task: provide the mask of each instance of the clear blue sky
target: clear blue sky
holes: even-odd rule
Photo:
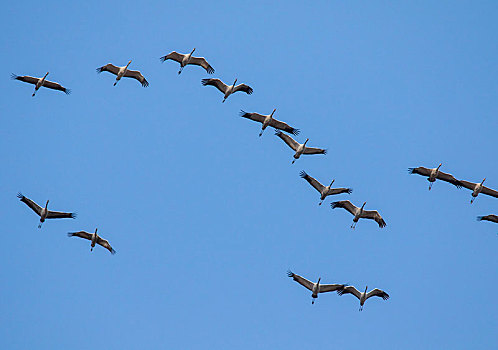
[[[442,170],[476,183],[487,176],[487,186],[498,188],[497,140],[498,6],[494,1],[353,2],[317,1],[196,3],[192,2],[77,2],[32,1],[7,3],[0,15],[2,122],[0,129],[2,249],[0,256],[0,349],[303,349],[307,348],[440,349],[497,349],[498,225],[475,221],[476,216],[498,212],[497,199],[481,196],[470,206],[470,192],[438,181],[429,193],[426,179],[407,173],[407,167],[444,165]],[[330,210],[330,198],[319,208],[319,195],[298,175],[302,169],[326,184],[334,177],[338,186],[353,187],[354,193],[336,197],[380,211],[389,226],[381,230],[374,222],[360,221],[355,232],[349,228],[352,217],[342,209]],[[328,155],[303,157],[291,166],[292,152],[269,129],[259,138],[260,125],[238,117],[239,110],[268,113],[277,108],[275,116],[302,130],[297,140],[328,148]],[[254,95],[235,94],[222,105],[220,92],[199,82],[208,75],[198,67],[187,67],[179,77],[176,62],[160,63],[159,57],[172,51],[189,52],[193,47],[215,67],[215,76],[230,83],[235,78],[254,87]],[[382,288],[391,295],[391,300],[370,299],[360,313],[355,297],[324,293],[312,307],[309,292],[286,277],[286,269],[324,283],[346,282],[361,288]],[[15,198],[19,190],[40,204],[49,199],[51,209],[77,211],[77,220],[47,221],[39,231],[37,216]],[[110,62],[124,66],[130,58],[151,84],[146,90],[133,80],[123,80],[114,88],[111,74],[96,74],[95,68]],[[10,74],[42,76],[49,70],[49,78],[73,89],[70,96],[43,88],[32,98],[33,86],[8,79]],[[98,246],[91,254],[89,242],[65,236],[68,231],[96,229],[118,250],[114,257]]]

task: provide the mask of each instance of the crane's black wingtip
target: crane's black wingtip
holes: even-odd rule
[[[353,191],[353,189],[351,188],[347,188],[347,189],[346,193],[351,194]]]
[[[11,79],[15,80],[19,78],[19,76],[15,75],[17,74],[11,73]]]
[[[201,80],[201,84],[204,86],[205,86],[210,82],[210,78],[205,78]]]
[[[24,198],[24,197],[21,192],[18,192],[17,197],[21,199]]]
[[[70,217],[74,219],[77,217],[77,213],[75,211],[74,213],[70,213]]]
[[[484,216],[478,216],[476,220],[478,221],[482,221],[484,218]]]
[[[167,60],[166,56],[163,56],[159,58],[161,62],[165,62],[166,58]]]
[[[96,69],[97,74],[98,73],[101,73],[103,71],[103,67],[100,67]]]
[[[111,247],[111,251],[110,251],[112,255],[116,254],[116,251],[112,248]]]
[[[282,132],[278,130],[275,130],[275,135],[277,136],[281,136],[282,134]]]
[[[323,153],[325,156],[328,152],[328,150],[326,149],[325,150],[324,148]]]
[[[294,273],[290,270],[287,271],[287,276],[289,277],[293,277],[294,275]]]
[[[410,174],[414,174],[415,170],[415,168],[408,168],[408,173]]]
[[[212,74],[216,71],[210,66],[206,69],[208,74]]]
[[[241,109],[239,113],[239,116],[243,117],[247,114],[250,114],[245,111]]]
[[[67,89],[66,87],[63,91],[66,95],[70,95],[72,91],[70,90],[72,89]]]
[[[302,170],[299,175],[300,175],[300,177],[304,178],[308,176],[308,174],[303,170]]]
[[[334,202],[331,202],[330,205],[332,209],[334,209],[340,206],[340,202],[338,201]]]
[[[291,131],[291,134],[295,135],[293,136],[298,136],[300,132],[300,130],[298,129],[294,129],[294,127]]]
[[[74,233],[73,232],[69,232],[68,231],[67,236],[70,237],[74,236]]]

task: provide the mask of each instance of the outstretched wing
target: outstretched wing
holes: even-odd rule
[[[182,62],[185,55],[178,53],[175,51],[174,51],[170,53],[169,54],[162,57],[159,59],[163,62],[169,59],[173,60],[179,63],[181,63]]]
[[[48,211],[47,215],[47,219],[66,218],[74,218],[76,217],[76,213],[72,213],[53,211]]]
[[[29,207],[37,214],[38,214],[40,217],[42,208],[33,201],[30,199],[22,195],[23,194],[19,192],[17,195],[18,198]]]
[[[280,131],[276,131],[275,135],[276,135],[282,139],[287,145],[295,151],[297,151],[298,147],[299,147],[299,143],[297,142],[288,135],[283,133]]]
[[[321,183],[314,178],[308,175],[305,171],[301,171],[300,174],[300,176],[308,182],[313,187],[319,192],[321,193],[323,191],[324,187]]]
[[[312,290],[314,284],[310,281],[304,278],[299,275],[295,274],[291,271],[289,270],[287,274],[288,276],[293,278],[293,280],[297,282],[306,288],[310,290]]]
[[[98,73],[100,73],[106,71],[111,73],[115,75],[117,75],[119,71],[119,67],[115,66],[114,65],[109,63],[109,64],[106,65],[98,68],[96,69]]]
[[[115,254],[116,252],[111,246],[108,241],[104,239],[99,236],[96,243],[100,245],[105,248],[111,252],[111,254]]]
[[[498,198],[498,191],[491,189],[487,187],[483,186],[481,193]]]
[[[376,297],[380,297],[385,300],[389,299],[390,296],[385,292],[379,289],[373,289],[373,290],[367,293],[366,298],[365,300],[369,298],[374,296]]]
[[[436,178],[450,183],[454,185],[458,188],[461,188],[462,186],[461,182],[454,177],[450,174],[439,171],[436,177]]]
[[[477,184],[475,183],[463,180],[459,180],[460,183],[462,187],[464,187],[472,191],[474,191],[475,187]]]
[[[221,80],[213,78],[202,79],[201,84],[204,86],[210,85],[215,87],[221,92],[224,94],[225,94],[228,88],[228,86],[221,81]]]
[[[140,71],[128,70],[127,70],[124,75],[126,77],[133,78],[137,80],[141,83],[143,87],[148,87],[149,85],[149,84]]]
[[[339,295],[350,294],[351,294],[358,298],[359,299],[361,298],[361,294],[355,287],[351,286],[347,286],[342,289],[339,289],[338,292]]]
[[[493,222],[498,223],[498,216],[496,215],[491,214],[489,215],[483,216],[479,216],[478,215],[477,220],[480,221],[484,220]]]
[[[256,113],[249,113],[242,110],[240,112],[240,116],[257,122],[263,123],[266,117],[266,116]]]
[[[210,66],[204,57],[192,57],[189,63],[190,64],[192,64],[197,65],[202,67],[206,70],[208,74],[212,74],[214,73],[214,69]]]
[[[57,83],[50,81],[45,80],[43,84],[43,88],[44,87],[56,90],[62,91],[67,94],[70,94],[71,90],[65,88],[58,83]]]
[[[11,76],[12,79],[21,81],[32,84],[36,85],[39,80],[39,79],[34,77],[28,76],[18,76],[12,73]]]
[[[344,284],[320,284],[319,287],[319,293],[322,293],[336,291],[342,290],[345,286]]]
[[[296,129],[290,126],[284,122],[274,119],[272,119],[269,125],[275,128],[289,133],[296,136],[297,135],[300,133],[299,129]]]
[[[328,191],[327,195],[335,195],[345,193],[351,194],[353,190],[351,189],[353,188],[332,188]]]
[[[77,232],[68,232],[67,236],[68,235],[70,237],[74,236],[89,240],[93,239],[92,238],[92,234],[85,231],[79,231]]]
[[[310,147],[305,147],[303,154],[327,154],[327,150],[325,149],[316,148]]]
[[[253,93],[253,89],[249,86],[245,84],[240,84],[236,86],[235,86],[233,91],[234,93],[238,91],[240,91],[244,92],[249,95]]]
[[[408,171],[411,174],[418,174],[424,176],[429,176],[432,170],[424,167],[418,167],[416,168],[409,168]]]
[[[350,201],[346,200],[342,201],[340,201],[332,202],[331,205],[332,209],[339,208],[343,208],[345,209],[353,215],[356,215],[356,212],[359,208],[353,205]]]
[[[364,210],[361,215],[362,218],[371,219],[375,220],[378,224],[380,228],[382,228],[386,226],[386,223],[378,212],[374,210]]]

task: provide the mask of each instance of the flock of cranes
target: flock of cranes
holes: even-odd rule
[[[294,152],[292,164],[303,155],[327,154],[327,149],[307,146],[308,137],[302,145],[289,135],[298,136],[300,131],[284,122],[274,118],[275,108],[270,114],[266,115],[255,113],[249,113],[242,110],[239,116],[262,124],[261,125],[260,137],[268,126],[275,128],[275,135],[288,145]],[[382,290],[374,289],[367,293],[368,287],[362,293],[354,287],[346,284],[320,284],[321,277],[314,283],[290,271],[287,275],[312,292],[312,305],[319,293],[336,292],[340,295],[351,294],[359,299],[361,311],[366,300],[375,296],[387,300],[390,296]],[[431,169],[423,167],[410,168],[408,173],[426,176],[429,182],[429,191],[437,179],[454,184],[458,189],[463,187],[472,190],[471,204],[480,193],[498,198],[498,192],[483,185],[485,178],[480,184],[457,179],[453,176],[439,170],[442,164],[436,168]],[[347,200],[331,202],[331,209],[342,208],[348,211],[353,217],[352,229],[354,229],[360,219],[367,219],[374,220],[381,229],[387,224],[377,210],[364,210],[366,201],[359,208]],[[162,62],[172,60],[180,63],[179,75],[187,65],[196,65],[202,67],[209,74],[213,74],[214,70],[204,57],[193,57],[195,47],[189,54],[181,54],[175,51],[159,58]],[[124,66],[120,67],[109,63],[96,69],[98,73],[107,72],[116,75],[114,86],[124,77],[136,79],[144,87],[148,87],[149,83],[140,71],[128,69],[132,61],[131,60]],[[70,212],[61,212],[48,210],[48,200],[43,208],[30,199],[19,193],[18,197],[40,217],[39,229],[46,219],[69,218],[75,218],[77,214]],[[333,188],[335,179],[331,181],[330,185],[325,186],[302,170],[300,176],[320,193],[320,206],[328,196],[352,193],[352,189],[347,187]],[[254,90],[246,84],[237,84],[237,79],[230,85],[225,84],[220,79],[201,79],[202,86],[215,86],[224,96],[222,103],[231,95],[239,91],[244,92],[250,96]],[[21,81],[35,85],[34,96],[41,86],[69,94],[70,90],[55,82],[46,80],[48,72],[41,78],[12,75],[13,79]],[[98,235],[96,228],[94,233],[82,231],[68,233],[69,237],[78,237],[91,241],[91,252],[97,244],[108,250],[112,254],[116,254],[109,242]],[[498,223],[498,216],[494,215],[478,216],[478,220],[485,220]]]

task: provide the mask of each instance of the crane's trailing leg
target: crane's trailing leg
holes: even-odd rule
[[[434,182],[430,182],[429,187],[429,192],[431,190],[433,183]]]
[[[181,73],[183,69],[183,68],[182,66],[178,72],[178,74],[182,74]]]
[[[39,230],[42,226],[42,223],[40,222],[38,226]]]

